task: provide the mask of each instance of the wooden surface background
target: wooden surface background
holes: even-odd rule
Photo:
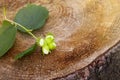
[[[29,35],[22,33],[18,32],[16,37],[16,41],[13,48],[3,57],[0,60],[0,79],[4,80],[9,79],[9,80],[18,79],[35,79],[46,80],[58,77],[62,77],[63,76],[71,73],[75,71],[83,68],[89,64],[93,61],[99,56],[101,55],[111,47],[115,45],[120,39],[120,0],[1,0],[0,3],[0,23],[2,23],[3,17],[2,11],[2,7],[5,6],[7,9],[7,16],[9,19],[13,19],[17,11],[21,8],[26,4],[29,3],[33,3],[39,5],[45,6],[49,11],[49,18],[47,21],[46,25],[41,29],[34,32],[32,32],[38,36],[44,36],[46,33],[51,32],[55,35],[55,37],[57,45],[57,49],[47,56],[43,56],[38,53],[40,53],[40,49],[36,50],[33,54],[24,58],[20,60],[16,61],[13,59],[15,55],[24,50],[34,43],[35,42]]]
[[[76,71],[70,74],[63,77],[59,77],[52,80],[119,80],[120,78],[120,41],[119,43],[105,53],[92,62],[91,64],[84,68]]]

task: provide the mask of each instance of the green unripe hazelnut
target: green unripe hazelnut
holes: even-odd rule
[[[55,42],[51,42],[53,43],[48,44],[50,50],[54,50],[56,47],[56,46]]]
[[[49,44],[54,41],[54,39],[53,35],[48,35],[45,37],[45,41],[48,43],[46,44]]]
[[[39,41],[39,45],[42,47],[45,43],[45,41],[42,37]]]
[[[44,54],[49,54],[50,52],[49,47],[46,45],[45,44],[42,48],[43,55]]]

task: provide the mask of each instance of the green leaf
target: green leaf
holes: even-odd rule
[[[1,28],[0,26],[0,57],[2,57],[13,45],[15,40],[17,29],[16,27],[7,21],[3,21],[2,26]]]
[[[30,54],[34,51],[36,47],[36,43],[31,46],[31,47],[24,51],[15,56],[15,60],[20,59],[25,56]]]
[[[24,26],[28,29],[31,30],[35,30],[40,28],[45,24],[46,20],[48,17],[49,12],[48,11],[45,7],[34,5],[36,4],[28,4],[27,6],[18,11],[18,13],[17,13],[15,18],[14,21]],[[19,30],[23,32],[25,32],[25,30],[21,29],[23,28],[18,27]]]

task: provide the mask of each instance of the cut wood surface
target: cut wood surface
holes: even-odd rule
[[[3,19],[2,8],[4,5],[7,9],[7,16],[9,19],[13,19],[17,11],[20,9],[28,3],[32,3],[46,7],[49,11],[49,18],[43,28],[39,30],[32,32],[38,36],[44,36],[46,33],[51,32],[55,35],[55,40],[57,44],[57,48],[50,55],[44,56],[40,55],[40,49],[37,49],[32,55],[25,57],[20,60],[16,61],[14,59],[15,55],[24,50],[34,43],[34,41],[29,35],[22,33],[18,32],[16,38],[16,43],[15,43],[13,48],[9,50],[7,54],[3,57],[0,60],[0,79],[4,80],[9,79],[9,80],[18,79],[34,79],[47,80],[52,79],[57,77],[61,77],[71,73],[79,69],[82,69],[93,61],[99,56],[103,54],[106,51],[117,43],[120,39],[120,0],[1,0],[0,3],[0,24]]]
[[[89,65],[82,69],[76,71],[68,75],[62,76],[63,77],[58,77],[52,80],[119,80],[120,78],[120,42],[118,43],[113,47],[102,55],[95,60]]]

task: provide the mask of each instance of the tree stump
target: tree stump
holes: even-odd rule
[[[37,36],[44,36],[46,33],[51,32],[54,34],[56,43],[57,43],[57,49],[53,51],[50,55],[44,56],[40,55],[40,49],[36,50],[32,55],[25,57],[20,60],[16,61],[14,60],[14,56],[20,52],[21,52],[26,49],[35,42],[29,35],[24,33],[18,32],[16,37],[16,41],[13,47],[9,50],[7,54],[0,59],[0,79],[4,80],[9,79],[9,80],[24,79],[34,79],[45,80],[54,79],[58,77],[62,77],[76,71],[77,70],[82,69],[90,64],[101,55],[103,54],[120,41],[120,36],[120,0],[1,0],[0,3],[0,23],[2,23],[3,17],[2,11],[2,7],[5,6],[7,9],[7,16],[9,19],[13,19],[17,11],[27,4],[28,3],[32,3],[46,7],[49,11],[49,18],[43,28],[39,30],[34,31],[33,33]]]
[[[104,54],[99,57],[91,63],[91,64],[84,68],[76,71],[68,75],[61,77],[52,79],[55,80],[119,80],[120,78],[120,41],[119,43],[109,50]]]

